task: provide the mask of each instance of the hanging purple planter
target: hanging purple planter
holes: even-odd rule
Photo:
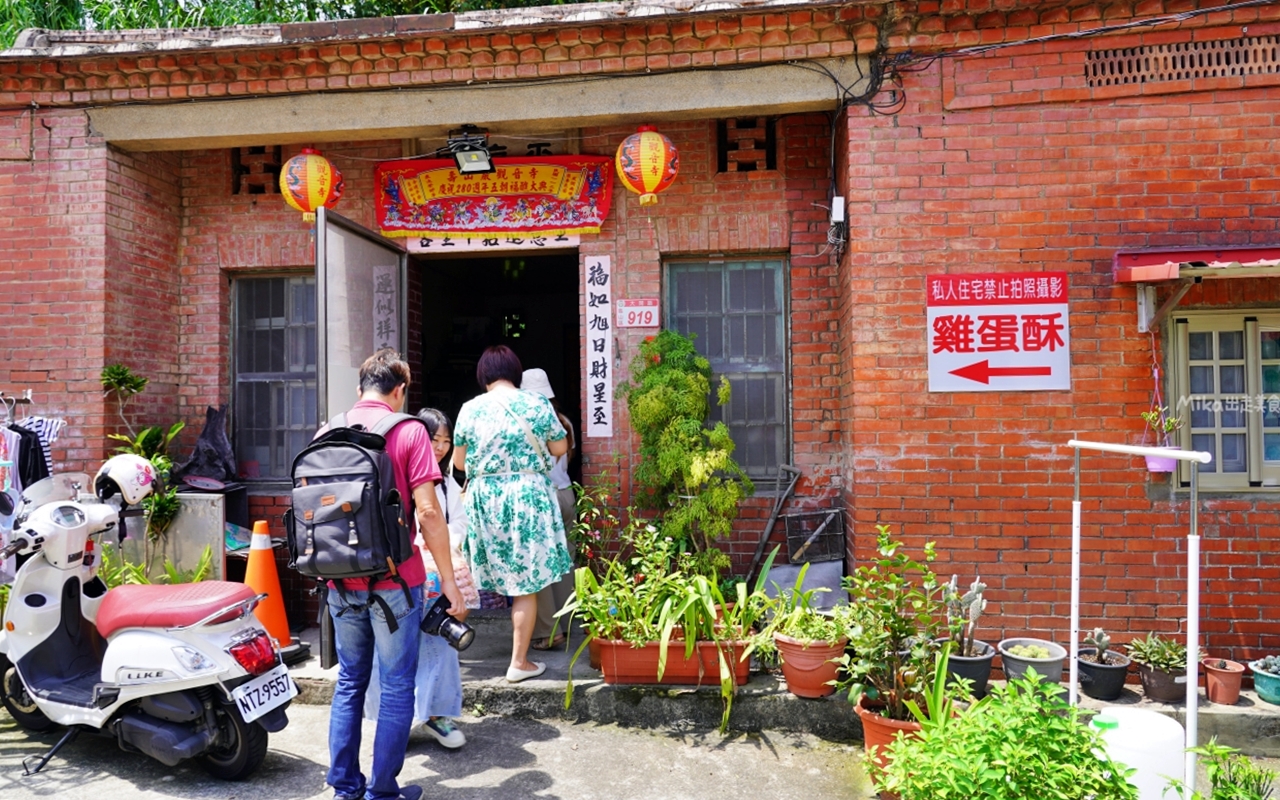
[[[1146,455],[1145,458],[1149,472],[1154,473],[1171,473],[1175,471],[1177,466],[1177,459],[1171,457]],[[1167,448],[1170,449],[1180,449],[1178,448]]]

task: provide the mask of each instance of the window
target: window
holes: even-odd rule
[[[241,478],[281,479],[289,476],[293,457],[309,442],[317,428],[316,329],[317,298],[314,276],[238,279],[234,295],[234,424],[233,445]]]
[[[1211,453],[1214,461],[1198,467],[1199,487],[1209,489],[1246,489],[1252,487],[1280,487],[1280,311],[1210,312],[1176,318],[1173,350],[1175,415],[1184,421],[1178,445]],[[1184,485],[1190,480],[1189,467],[1184,463],[1178,476]]]
[[[693,335],[696,348],[709,359],[714,376],[726,376],[731,386],[731,402],[723,408],[712,402],[712,419],[725,421],[735,441],[735,458],[753,479],[777,476],[780,464],[789,462],[787,357],[785,316],[784,263],[778,260],[676,263],[668,264],[667,287],[667,325],[682,334]]]

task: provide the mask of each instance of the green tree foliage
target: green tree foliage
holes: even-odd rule
[[[734,443],[723,421],[708,428],[711,370],[708,360],[696,352],[692,340],[670,330],[645,339],[631,366],[631,383],[621,389],[627,400],[632,425],[641,437],[640,459],[633,469],[641,504],[660,511],[662,533],[702,553],[715,554],[711,542],[729,533],[741,499],[753,492],[753,484],[733,458]],[[729,385],[722,377],[716,396],[721,406],[728,401]],[[708,564],[721,569],[728,565],[713,557]]]
[[[63,30],[89,29],[108,30],[151,28],[190,28],[279,23],[440,13],[561,4],[561,0],[169,0],[0,0],[0,49],[11,47],[18,34],[28,28]]]

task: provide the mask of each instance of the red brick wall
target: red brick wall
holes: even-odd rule
[[[147,425],[160,425],[166,429],[181,418],[197,433],[203,416],[179,418],[176,413],[181,366],[176,356],[178,341],[178,310],[180,291],[177,237],[180,211],[178,157],[171,153],[127,153],[108,146],[106,164],[106,279],[102,287],[106,298],[104,364],[121,363],[149,381],[145,390],[128,403],[127,416],[136,431]],[[118,416],[107,423],[112,432],[128,433]],[[109,411],[116,411],[115,401],[108,401]]]
[[[61,470],[95,472],[102,457],[106,431],[115,429],[114,421],[106,417],[99,376],[104,357],[106,325],[105,300],[107,221],[105,215],[108,166],[107,148],[90,134],[83,111],[46,110],[38,112],[2,112],[14,125],[13,147],[0,154],[0,287],[0,318],[7,320],[0,342],[0,388],[15,394],[31,388],[34,402],[29,412],[64,418],[68,424],[52,451],[56,467]]]
[[[792,462],[805,474],[787,511],[825,505],[837,498],[841,482],[836,343],[836,281],[834,259],[826,247],[827,210],[814,204],[830,204],[830,130],[825,115],[796,115],[778,122],[778,170],[717,174],[716,125],[712,120],[659,125],[681,154],[678,180],[662,195],[658,205],[642,211],[635,195],[616,185],[614,210],[599,237],[583,237],[582,255],[611,255],[615,278],[613,299],[662,297],[662,262],[680,257],[704,257],[717,253],[728,259],[766,255],[784,258],[789,262],[789,329],[791,340]],[[622,457],[621,482],[624,503],[629,502],[633,490],[626,465],[636,457],[639,441],[630,434],[626,402],[616,397],[613,440],[583,438],[584,477],[609,468],[616,454]],[[772,499],[759,497],[745,501],[732,541],[722,543],[740,572],[745,570],[769,514]],[[615,360],[619,381],[629,376],[629,365],[648,329],[618,329],[615,334]],[[611,154],[634,127],[583,129],[583,152]],[[758,491],[772,490],[771,482],[757,486]]]
[[[1079,71],[1084,48],[1137,46],[1146,34],[942,61],[905,77],[906,107],[894,117],[876,117],[854,107],[848,133],[851,246],[840,271],[849,309],[842,315],[841,347],[845,364],[847,451],[852,474],[846,497],[853,514],[857,552],[870,552],[877,523],[888,524],[918,552],[924,540],[937,540],[942,577],[982,575],[991,605],[979,634],[988,639],[1030,633],[1067,643],[1070,588],[1071,438],[1138,443],[1151,397],[1153,341],[1159,361],[1167,327],[1153,338],[1137,332],[1135,289],[1112,281],[1110,260],[1117,249],[1280,243],[1280,154],[1264,134],[1280,123],[1280,91],[1271,75],[1249,89],[1152,94],[1151,86],[1130,87],[1126,96],[1028,97],[1014,90],[1053,61]],[[1070,280],[1072,388],[1070,392],[928,393],[924,282],[928,274],[1065,270]],[[1189,516],[1185,492],[1171,497],[1166,480],[1149,476],[1138,458],[1087,454],[1082,467],[1083,530],[1082,628],[1104,625],[1121,641],[1153,631],[1178,632],[1185,612],[1185,545]],[[1280,648],[1276,594],[1267,590],[1280,576],[1277,496],[1270,494],[1204,495],[1200,524],[1205,540],[1202,625],[1210,652],[1245,657]],[[1242,278],[1194,288],[1179,307],[1280,304],[1280,281]],[[1183,40],[1215,34],[1181,30]]]

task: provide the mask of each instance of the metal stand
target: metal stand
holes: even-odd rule
[[[40,758],[33,769],[28,762],[37,757],[32,756],[23,759],[24,776],[31,776],[41,771],[63,746],[76,738],[80,732],[80,727],[70,727],[53,747]]]
[[[1198,531],[1198,468],[1193,465],[1190,471],[1190,528],[1187,541],[1187,623],[1186,704],[1184,784],[1188,792],[1194,792],[1196,783],[1196,755],[1189,749],[1198,745],[1198,667],[1200,553],[1200,537]],[[1092,442],[1072,439],[1067,444],[1075,449],[1075,465],[1072,534],[1071,634],[1069,703],[1074,706],[1078,700],[1078,670],[1080,582],[1080,535],[1081,513],[1080,488],[1080,449],[1086,449],[1142,456],[1156,456],[1209,464],[1213,455],[1200,451],[1187,451],[1170,448],[1135,446]]]

